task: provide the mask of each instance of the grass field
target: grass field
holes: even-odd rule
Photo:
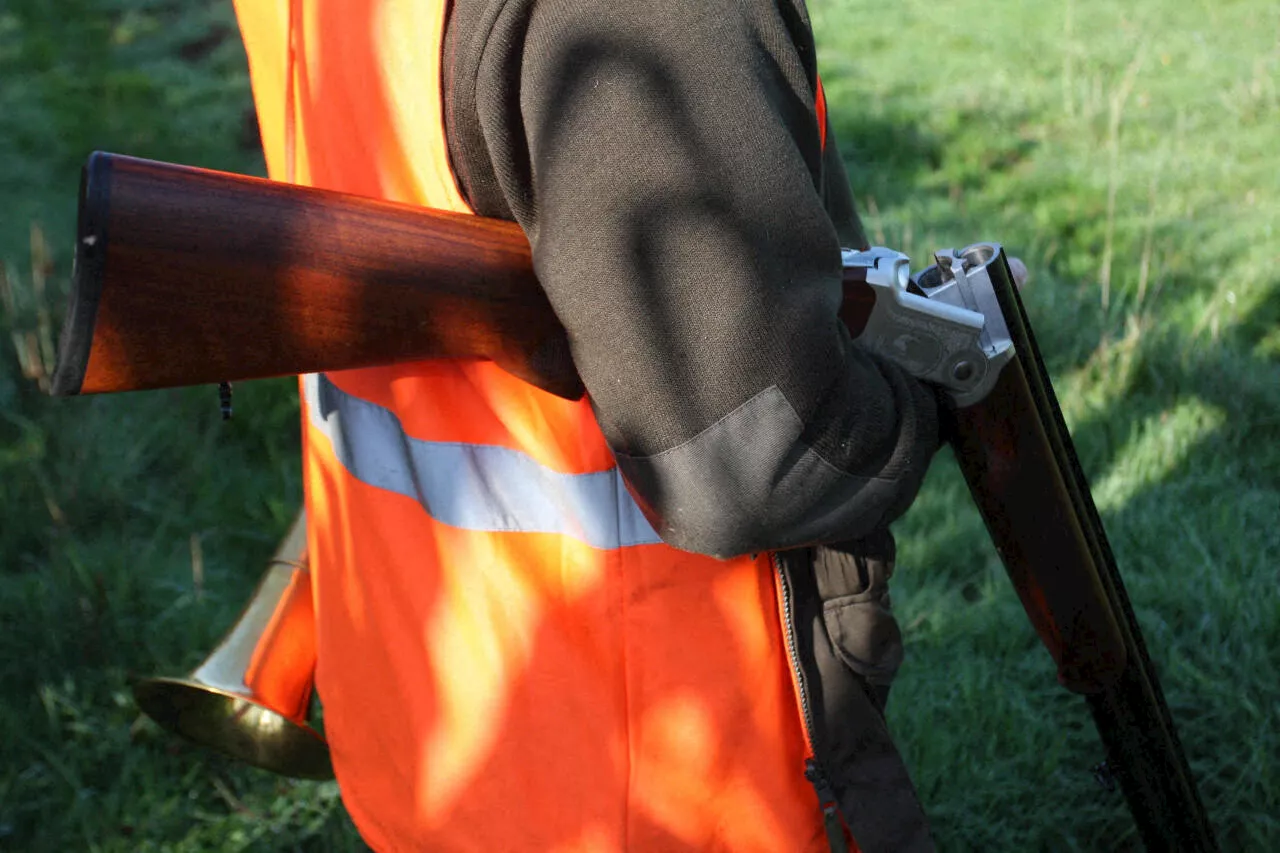
[[[1034,275],[1025,300],[1224,851],[1280,850],[1280,240],[1280,6],[1269,0],[1099,2],[811,0],[822,71],[842,148],[873,239],[924,259],[932,249],[995,238],[1026,260]],[[238,386],[235,420],[220,422],[213,388],[69,401],[48,399],[39,388],[63,306],[79,166],[93,148],[261,174],[244,64],[227,0],[8,0],[0,10],[0,253],[4,274],[0,345],[0,851],[358,851],[334,784],[294,783],[242,768],[175,741],[137,714],[128,690],[129,673],[180,673],[200,660],[234,619],[300,499],[296,396],[288,380]],[[911,514],[899,525],[900,567],[895,596],[908,637],[908,660],[891,702],[890,717],[946,851],[1138,850],[1120,795],[1101,790],[1088,769],[1103,756],[1083,702],[1058,688],[949,458],[941,457]]]

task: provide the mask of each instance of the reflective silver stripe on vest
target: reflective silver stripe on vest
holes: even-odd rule
[[[466,530],[563,534],[602,550],[661,542],[624,486],[616,467],[602,472],[567,474],[549,469],[522,452],[498,446],[428,441],[407,436],[393,411],[346,393],[321,374],[306,375],[303,384],[311,424],[330,439],[335,455],[351,475],[366,484],[417,500],[434,520]]]

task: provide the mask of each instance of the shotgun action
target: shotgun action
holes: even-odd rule
[[[52,391],[60,395],[123,391],[328,371],[437,358],[486,358],[548,392],[575,399],[583,394],[564,331],[534,274],[526,238],[514,223],[431,210],[222,173],[95,152],[84,169],[71,298]],[[842,318],[857,342],[947,390],[950,439],[963,474],[1030,621],[1055,662],[1061,684],[1086,698],[1144,843],[1149,851],[1214,851],[1218,848],[1002,248],[995,243],[936,253],[935,263],[912,278],[906,256],[888,249],[845,253]]]

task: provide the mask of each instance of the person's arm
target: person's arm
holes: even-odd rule
[[[648,0],[638,4],[602,0],[459,0],[447,55],[451,152],[465,191],[479,212],[516,218],[530,238],[537,273],[570,337],[573,356],[626,482],[662,539],[681,549],[720,556],[858,538],[891,522],[913,499],[938,440],[934,395],[900,370],[857,349],[836,315],[840,297],[840,240],[823,198],[824,167],[814,109],[814,47],[803,10],[787,0]]]

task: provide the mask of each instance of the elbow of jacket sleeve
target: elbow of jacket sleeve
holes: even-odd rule
[[[682,550],[723,558],[767,550],[778,550],[830,541],[859,538],[888,523],[888,514],[905,489],[913,492],[918,483],[908,484],[898,477],[857,476],[837,469],[799,439],[804,425],[778,389],[770,387],[691,440],[655,456],[636,457],[614,452],[629,490],[663,541]]]
[[[766,550],[779,550],[864,537],[886,525],[903,486],[900,482],[843,473],[826,464],[815,452],[800,445],[780,466],[747,472],[728,469],[684,470],[650,460],[618,459],[626,484],[663,542],[681,550],[725,559]]]

